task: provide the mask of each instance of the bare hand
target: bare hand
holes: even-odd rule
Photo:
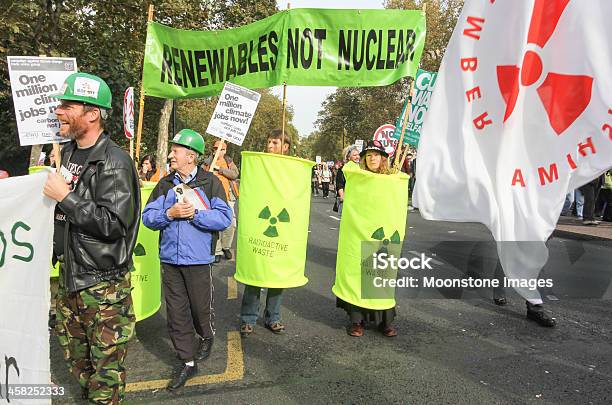
[[[167,215],[172,219],[177,218],[192,218],[195,214],[195,209],[193,205],[189,203],[176,203],[167,211]]]
[[[62,176],[54,172],[48,174],[48,178],[43,191],[44,195],[56,201],[60,202],[70,193],[70,189],[63,176]]]

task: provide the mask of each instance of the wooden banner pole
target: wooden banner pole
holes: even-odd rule
[[[396,148],[394,164],[394,168],[397,169],[402,166],[399,166],[399,157],[401,156],[403,143],[404,138],[407,125],[408,118],[410,114],[411,110],[412,98],[413,94],[414,78],[411,82],[410,87],[408,99],[408,103],[403,120],[401,133],[397,148]]]
[[[144,95],[144,57],[143,59],[143,64],[141,81],[140,88],[139,114],[138,125],[136,139],[135,158],[135,162],[138,162],[140,157],[140,147],[142,132],[144,113],[144,106],[145,102]],[[149,22],[153,21],[154,6],[151,3],[149,6],[148,12],[147,27]]]
[[[416,79],[416,77],[412,79],[410,86],[408,105],[406,109],[406,114],[404,117],[400,139],[398,144],[398,148],[400,151],[403,144],[403,140],[406,128],[407,119],[411,112],[412,104],[412,100],[414,88],[414,82]],[[394,167],[400,171],[402,167],[410,147],[407,146],[402,154],[400,160],[396,159],[401,155],[396,151],[396,158],[394,163]],[[422,8],[422,12],[426,15],[427,4],[423,2]]]
[[[209,172],[213,172],[221,150],[225,144],[225,142],[223,139],[219,139],[220,142],[219,145],[218,149],[216,151],[210,166],[209,168]]]
[[[402,156],[399,167],[399,169],[400,171],[403,166],[404,162],[410,149],[411,148],[407,147],[406,148]]]
[[[58,142],[53,142],[52,146],[55,157],[56,173],[60,174],[61,170],[61,150],[60,146]]]

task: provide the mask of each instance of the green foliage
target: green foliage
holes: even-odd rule
[[[421,62],[421,68],[425,70],[437,72],[445,50],[451,36],[464,3],[464,0],[385,0],[385,8],[391,9],[395,8],[400,9],[421,9],[426,2],[427,33],[425,44],[425,50]]]
[[[341,159],[343,147],[353,144],[356,139],[370,140],[376,129],[383,124],[394,124],[397,117],[401,114],[401,110],[409,90],[409,79],[405,78],[389,86],[356,88],[339,88],[324,101],[316,123],[317,130],[302,142],[304,155],[312,159],[317,155],[322,156],[323,160]],[[421,68],[432,71],[437,71],[447,44],[450,38],[463,4],[463,0],[426,0],[427,30],[425,52],[421,62]],[[385,8],[421,9],[424,0],[386,0]],[[346,129],[346,135],[343,140],[343,129]]]
[[[244,150],[255,151],[264,151],[266,147],[267,136],[274,129],[281,128],[282,102],[267,89],[261,89],[257,91],[262,95],[245,140],[241,147],[228,143],[227,153],[236,163],[240,164],[240,152]],[[176,129],[191,128],[204,135],[219,97],[213,97],[203,100],[178,100],[178,115],[180,119],[180,127]],[[291,156],[299,153],[299,138],[295,127],[291,123],[293,112],[289,108],[286,117],[287,122],[285,130],[292,140],[292,147]],[[212,147],[216,138],[209,135],[205,135],[207,155],[213,154]]]
[[[122,121],[123,93],[128,86],[135,87],[135,100],[139,99],[141,71],[146,33],[147,12],[149,0],[132,0],[128,2],[76,0],[8,0],[0,18],[0,30],[3,34],[0,40],[0,142],[3,146],[0,152],[0,166],[7,168],[12,175],[26,173],[30,148],[19,146],[15,115],[12,101],[6,56],[42,55],[76,57],[79,70],[100,76],[108,83],[113,94],[113,109],[107,122],[107,128],[116,142],[127,148],[128,140],[123,136]],[[223,29],[249,23],[275,13],[277,9],[274,1],[264,0],[256,2],[244,0],[215,1],[211,0],[152,0],[155,10],[155,20],[178,28],[191,29]],[[141,154],[155,151],[156,147],[160,112],[165,100],[146,97]]]

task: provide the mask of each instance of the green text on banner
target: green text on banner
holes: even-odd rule
[[[419,69],[416,76],[415,81],[414,91],[407,129],[407,134],[406,141],[412,146],[417,146],[420,138],[424,117],[427,112],[436,81],[437,73],[427,71]]]
[[[308,86],[346,86],[355,87],[388,85],[405,76],[414,76],[423,51],[426,28],[424,12],[420,10],[347,10],[325,9],[296,9],[285,11],[259,21],[237,28],[220,31],[193,31],[176,29],[153,22],[148,24],[144,66],[144,90],[147,95],[173,99],[203,97],[219,94],[226,80],[251,89],[271,87],[282,84]]]
[[[48,319],[50,299],[48,264],[52,253],[53,231],[53,219],[56,201],[43,196],[43,190],[47,180],[47,173],[40,172],[32,175],[7,178],[0,181],[0,203],[3,213],[0,219],[0,353],[3,357],[0,368],[1,379],[0,384],[0,402],[9,404],[9,391],[15,388],[31,386],[40,387],[51,382]],[[51,400],[49,396],[45,402],[43,398],[36,398],[36,403],[51,404]],[[15,403],[30,403],[29,401],[11,397]]]
[[[250,152],[242,152],[242,174],[240,186],[240,225],[238,229],[236,267],[235,280],[248,285],[270,288],[288,288],[302,286],[309,280],[304,276],[310,208],[310,186],[311,170],[314,162],[298,158],[266,153]]]

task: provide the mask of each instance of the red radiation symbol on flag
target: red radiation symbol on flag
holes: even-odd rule
[[[546,111],[551,125],[558,136],[563,132],[579,117],[589,104],[591,97],[593,78],[585,75],[571,75],[549,72],[543,82],[537,89],[538,95]],[[520,73],[520,83],[526,87],[533,85],[542,76],[543,70],[542,60],[536,51],[525,51],[522,66],[509,65],[497,66],[497,76],[499,88],[506,105],[504,123],[511,116],[515,108],[519,93],[519,71]],[[535,0],[535,4],[529,27],[528,38],[528,44],[534,44],[540,48],[544,47],[552,35],[569,0]]]

